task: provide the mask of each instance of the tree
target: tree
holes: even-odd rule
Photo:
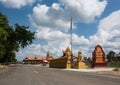
[[[0,62],[9,62],[16,61],[15,56],[16,58],[15,52],[19,51],[20,48],[23,48],[31,44],[32,44],[33,40],[35,39],[34,36],[35,32],[32,32],[27,29],[30,27],[24,26],[20,26],[19,24],[15,24],[13,27],[9,25],[9,23],[7,17],[1,13],[0,14]]]
[[[113,51],[110,51],[107,55],[108,62],[109,61],[115,60],[115,54],[117,54]]]
[[[118,61],[120,61],[120,51],[116,56]]]
[[[1,12],[0,14],[0,59],[3,58],[6,53],[4,52],[6,52],[5,47],[5,42],[7,42],[8,34],[8,32],[6,32],[6,29],[9,28],[7,17],[4,15],[3,16]]]

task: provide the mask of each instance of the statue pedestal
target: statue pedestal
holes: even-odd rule
[[[89,67],[83,62],[81,61],[79,62],[78,63],[78,67],[76,68],[81,69],[85,69]]]
[[[93,62],[92,67],[107,67],[107,62],[104,62],[100,63],[94,63]]]

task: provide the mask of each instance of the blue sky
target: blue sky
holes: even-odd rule
[[[120,19],[119,21],[120,15],[120,0],[87,0],[89,1],[83,0],[9,0],[3,1],[5,0],[0,0],[0,11],[8,17],[10,25],[14,25],[15,23],[19,23],[20,25],[24,25],[29,26],[31,31],[33,31],[37,32],[35,36],[36,36],[36,39],[33,44],[29,46],[24,49],[21,49],[17,54],[17,59],[20,60],[27,56],[33,57],[31,56],[44,57],[46,54],[48,50],[53,57],[58,57],[62,55],[62,50],[66,50],[64,49],[69,46],[70,48],[70,18],[72,15],[73,19],[73,54],[77,56],[77,52],[80,50],[83,54],[83,56],[85,56],[90,57],[92,52],[94,49],[95,45],[99,44],[103,47],[106,54],[111,50],[115,50],[113,51],[118,52],[120,51],[120,42],[119,44],[120,38]]]

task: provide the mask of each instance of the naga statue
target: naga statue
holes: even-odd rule
[[[78,54],[78,61],[82,61],[82,52],[79,51]]]
[[[67,47],[65,51],[65,57],[67,57],[71,56],[71,52],[69,47]]]

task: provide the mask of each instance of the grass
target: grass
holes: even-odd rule
[[[108,67],[113,67],[120,68],[120,61],[117,62],[113,61],[112,62],[108,62]]]

